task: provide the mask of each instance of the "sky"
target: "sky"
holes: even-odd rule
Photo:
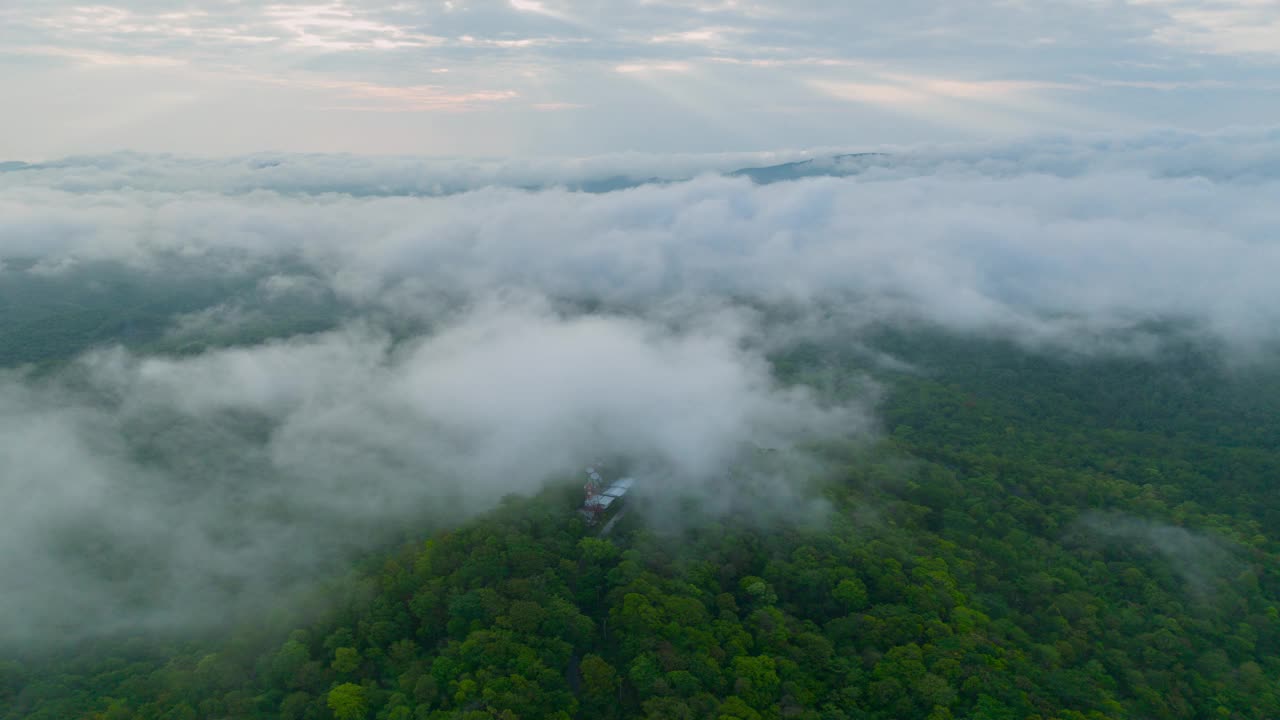
[[[504,0],[253,2],[243,0],[79,2],[70,0],[9,0],[0,5],[0,86],[7,110],[0,114],[0,160],[39,160],[123,150],[209,156],[267,151],[454,156],[578,156],[622,152],[672,153],[744,151],[974,140],[1049,132],[1136,132],[1153,128],[1204,130],[1263,124],[1280,115],[1280,0],[952,0],[948,2],[833,0]]]

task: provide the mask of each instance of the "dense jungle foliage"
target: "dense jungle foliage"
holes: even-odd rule
[[[326,592],[335,607],[309,620],[273,613],[224,637],[161,643],[119,637],[78,648],[72,656],[11,658],[0,663],[0,716],[6,720],[255,718],[365,720],[524,718],[891,719],[1280,718],[1280,447],[1280,376],[1268,362],[1232,366],[1191,345],[1173,347],[1154,358],[1070,359],[994,341],[886,330],[874,343],[912,366],[873,371],[886,392],[878,408],[881,440],[816,447],[830,470],[811,479],[829,511],[797,521],[758,524],[725,517],[691,522],[676,535],[647,526],[642,492],[611,536],[599,537],[577,517],[574,481],[533,498],[509,498],[490,514],[373,557]],[[851,354],[814,345],[775,357],[784,378],[862,372]]]

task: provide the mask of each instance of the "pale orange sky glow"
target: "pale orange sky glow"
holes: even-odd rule
[[[249,152],[263,150],[495,155],[582,154],[629,150],[693,152],[953,140],[1043,132],[1183,127],[1196,130],[1265,123],[1280,115],[1280,0],[1132,0],[1107,4],[1068,0],[1029,4],[982,1],[882,3],[761,0],[712,2],[528,0],[462,0],[421,4],[352,0],[255,4],[218,0],[189,3],[180,11],[149,0],[111,0],[92,4],[63,0],[18,0],[0,8],[0,81],[17,112],[0,115],[0,158],[30,159],[120,149],[190,153]]]

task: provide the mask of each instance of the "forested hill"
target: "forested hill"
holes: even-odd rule
[[[0,664],[0,717],[10,718],[318,718],[396,720],[450,718],[716,718],[720,719],[969,718],[991,720],[1102,718],[1280,718],[1280,501],[1279,497],[1280,378],[1265,362],[1235,367],[1189,346],[1149,359],[1064,359],[992,341],[886,332],[877,342],[912,367],[880,373],[884,437],[872,446],[831,444],[816,449],[833,469],[812,488],[831,504],[821,521],[764,525],[694,517],[675,535],[648,526],[641,498],[610,538],[596,537],[575,514],[575,482],[527,499],[509,498],[499,509],[451,531],[422,537],[368,560],[323,595],[337,607],[305,622],[272,613],[224,638],[184,642],[102,641],[69,657],[24,659]],[[847,354],[814,346],[774,358],[785,376],[851,371]]]

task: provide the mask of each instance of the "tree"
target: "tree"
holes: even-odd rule
[[[615,702],[615,694],[619,686],[618,673],[614,667],[598,655],[588,654],[582,660],[580,664],[585,700],[584,706],[594,715],[610,715]]]
[[[294,687],[294,679],[298,672],[310,659],[310,654],[306,645],[295,639],[289,639],[284,644],[272,659],[270,667],[270,673],[273,681],[288,687]]]
[[[717,713],[717,720],[761,720],[761,714],[749,706],[742,698],[735,696],[731,696],[723,701],[719,706]]]
[[[845,612],[849,613],[863,610],[868,605],[868,593],[865,584],[857,578],[849,578],[840,581],[832,592],[832,595]]]
[[[734,659],[733,667],[737,678],[737,690],[739,695],[753,707],[759,710],[763,710],[778,704],[780,683],[774,658],[763,655],[751,657],[739,657]]]
[[[344,683],[333,688],[328,695],[327,703],[337,720],[362,720],[368,715],[368,707],[364,688],[353,683]]]
[[[361,659],[359,653],[356,649],[349,647],[340,647],[334,650],[334,659],[330,665],[337,673],[348,674],[353,673],[359,668]]]

